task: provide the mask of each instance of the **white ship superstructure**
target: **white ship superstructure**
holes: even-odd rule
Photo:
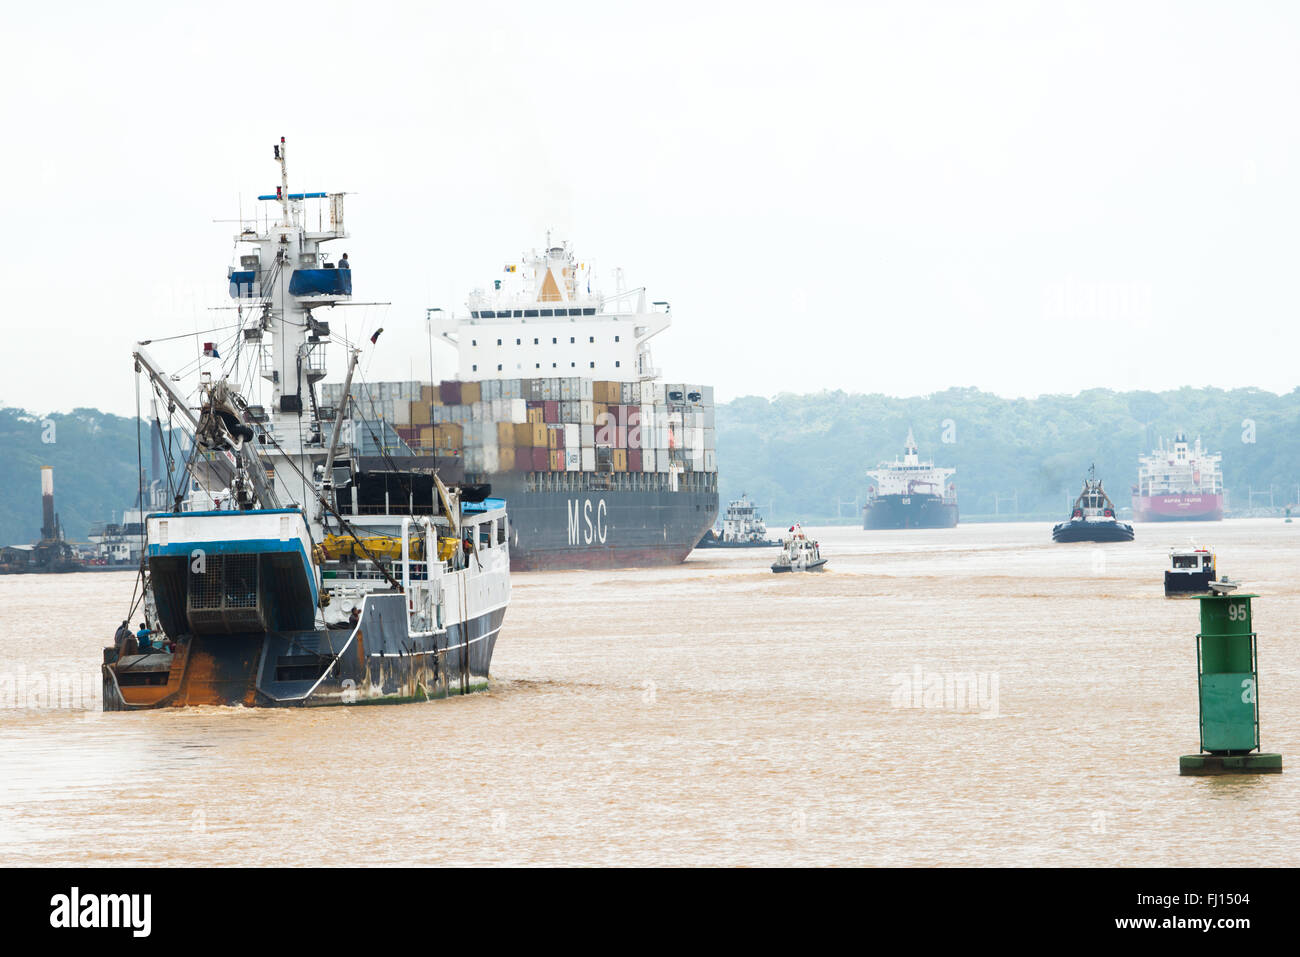
[[[874,489],[875,496],[898,495],[911,495],[919,492],[943,496],[948,478],[955,474],[955,469],[935,467],[932,460],[923,462],[920,458],[913,432],[909,429],[902,458],[896,457],[893,462],[882,462],[877,468],[866,473],[877,483]]]
[[[467,299],[468,316],[446,317],[438,310],[430,310],[430,331],[456,346],[458,353],[458,378],[464,381],[572,376],[611,381],[653,380],[659,376],[651,361],[649,340],[672,324],[668,302],[647,303],[645,288],[623,289],[621,270],[616,272],[616,289],[607,294],[598,286],[594,266],[577,258],[567,242],[554,246],[548,238],[547,248],[523,256],[520,261],[507,263],[491,289],[476,288]]]
[[[1199,437],[1189,443],[1186,432],[1177,432],[1172,442],[1167,444],[1162,436],[1156,449],[1151,454],[1139,456],[1138,492],[1142,495],[1165,495],[1185,493],[1200,494],[1220,494],[1223,489],[1223,477],[1221,467],[1222,454],[1209,452],[1203,446]]]

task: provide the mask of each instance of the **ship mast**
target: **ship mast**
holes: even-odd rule
[[[271,382],[271,402],[265,427],[269,440],[262,453],[275,470],[275,488],[280,501],[306,507],[317,499],[312,455],[322,459],[327,452],[313,408],[312,386],[326,374],[324,359],[328,325],[315,319],[312,310],[348,300],[351,294],[351,272],[325,262],[322,244],[345,237],[342,213],[342,193],[291,193],[287,168],[287,143],[283,136],[274,147],[274,157],[279,166],[280,182],[273,194],[258,197],[279,203],[280,219],[259,236],[240,235],[236,240],[253,244],[257,249],[254,284],[263,309],[262,327],[270,333],[270,344],[263,342],[262,376]],[[328,199],[331,204],[329,226],[315,233],[306,229],[301,206],[306,199]]]

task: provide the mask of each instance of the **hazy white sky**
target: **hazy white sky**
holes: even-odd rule
[[[225,272],[238,203],[276,185],[272,143],[288,137],[294,188],[346,191],[356,299],[392,304],[350,312],[350,328],[385,326],[368,378],[427,376],[424,308],[454,307],[551,228],[603,268],[622,265],[629,281],[672,303],[676,325],[656,341],[655,358],[669,380],[714,383],[720,397],[833,388],[912,395],[968,384],[1006,395],[1116,388],[1255,385],[1282,392],[1295,387],[1295,277],[1300,248],[1296,106],[1300,99],[1300,10],[1287,3],[550,3],[27,5],[8,11],[1,36],[4,348],[0,353],[0,403],[51,412],[83,405],[133,412],[130,343],[228,321]]]

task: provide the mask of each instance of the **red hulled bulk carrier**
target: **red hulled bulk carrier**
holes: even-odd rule
[[[1162,438],[1159,445],[1151,454],[1140,457],[1138,482],[1133,489],[1134,520],[1140,522],[1183,521],[1219,521],[1223,519],[1224,497],[1220,454],[1206,452],[1199,438],[1190,444],[1186,433],[1179,431],[1168,445]]]

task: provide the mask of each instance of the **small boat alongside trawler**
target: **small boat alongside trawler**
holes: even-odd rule
[[[245,222],[235,240],[243,252],[228,278],[241,323],[230,344],[207,343],[195,389],[186,391],[141,344],[134,353],[137,373],[147,377],[158,424],[192,435],[190,451],[170,494],[172,507],[145,515],[145,553],[130,619],[144,624],[137,637],[124,627],[102,663],[104,710],[128,710],[201,705],[294,706],[422,699],[484,687],[510,596],[510,530],[505,504],[484,485],[445,484],[433,469],[370,469],[342,438],[343,409],[326,410],[315,395],[331,330],[321,313],[349,304],[353,276],[345,255],[335,263],[323,245],[345,238],[342,193],[289,193],[284,139],[274,147],[282,182],[273,195],[259,197],[279,208],[260,230]],[[255,402],[249,384],[259,374],[271,386],[269,407]],[[312,199],[328,204],[315,231],[303,205]],[[361,350],[348,343],[347,395]]]

